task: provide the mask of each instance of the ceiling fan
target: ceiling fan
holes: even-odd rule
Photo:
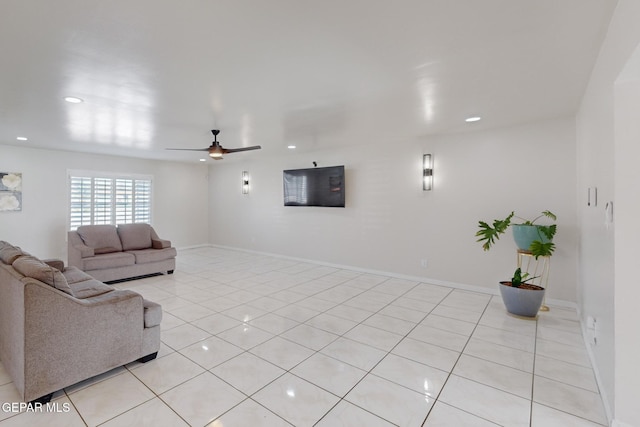
[[[214,140],[208,148],[195,149],[171,148],[167,148],[167,150],[195,151],[208,151],[209,156],[215,160],[221,160],[223,154],[231,153],[261,149],[261,146],[255,146],[245,147],[239,148],[227,149],[221,146],[217,140],[217,136],[220,132],[220,130],[210,130],[214,136]]]

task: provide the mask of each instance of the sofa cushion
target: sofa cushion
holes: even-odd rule
[[[99,281],[95,279],[90,279],[88,280],[81,281],[70,285],[74,296],[79,299],[83,299],[92,297],[104,294],[109,292],[113,292],[114,288]]]
[[[66,279],[68,284],[71,286],[72,284],[88,280],[92,280],[93,277],[74,266],[70,266],[66,268],[62,272]]]
[[[135,255],[136,264],[144,264],[146,263],[162,261],[176,257],[177,253],[175,248],[168,248],[164,249],[145,249],[125,252]]]
[[[131,253],[118,252],[113,253],[109,253],[83,259],[83,267],[84,271],[105,269],[126,266],[135,264],[135,258]]]
[[[33,256],[24,255],[14,261],[13,266],[17,271],[27,277],[30,277],[39,280],[68,294],[73,296],[73,293],[64,276],[59,270],[48,265]]]
[[[162,318],[162,309],[160,305],[154,302],[143,299],[144,315],[144,327],[147,328],[155,326],[160,325]]]
[[[138,224],[122,224],[118,225],[118,232],[122,245],[124,251],[144,249],[152,247],[151,230],[151,225],[144,223],[140,223]]]
[[[5,244],[0,247],[0,258],[5,264],[11,265],[16,259],[25,254],[21,249],[10,244],[5,242],[2,242]]]
[[[78,227],[77,232],[84,244],[94,249],[94,253],[108,253],[122,251],[122,246],[116,227],[111,225],[90,225]]]
[[[106,254],[107,253],[119,252],[122,251],[118,248],[114,247],[104,247],[100,248],[95,248],[94,251],[94,255]]]

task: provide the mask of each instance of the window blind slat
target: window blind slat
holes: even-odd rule
[[[133,180],[120,179],[116,179],[115,203],[116,207],[116,223],[120,224],[133,223],[133,202],[134,198],[133,189]]]
[[[134,214],[135,212],[134,222],[150,222],[151,216],[151,182],[147,180],[135,180],[134,185],[135,190],[134,195]]]
[[[116,178],[111,178],[71,175],[69,181],[69,229],[74,230],[83,225],[102,224],[109,224],[113,225],[142,222],[151,223],[151,197],[152,181],[148,179]]]
[[[93,224],[111,224],[112,206],[112,180],[101,178],[94,178],[94,190],[93,213]]]
[[[92,182],[91,178],[83,177],[71,177],[70,184],[70,216],[71,228],[75,230],[78,226],[91,224],[91,208]]]

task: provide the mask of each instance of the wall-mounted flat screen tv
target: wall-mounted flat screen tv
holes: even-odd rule
[[[283,170],[284,206],[310,206],[333,207],[345,207],[345,181],[344,166],[335,166],[331,167],[320,167],[304,169],[287,170]]]

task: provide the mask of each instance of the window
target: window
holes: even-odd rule
[[[148,176],[117,176],[110,174],[80,171],[69,171],[69,222],[70,230],[74,230],[83,225],[106,224],[151,223],[151,204],[152,178]]]

